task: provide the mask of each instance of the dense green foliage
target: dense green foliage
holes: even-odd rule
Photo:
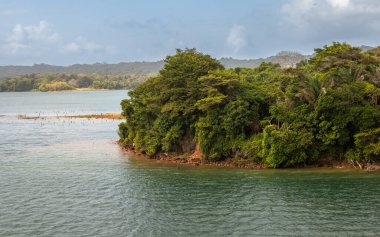
[[[262,63],[259,67],[252,69],[244,68],[226,69],[216,60],[193,49],[179,50],[175,55],[167,57],[164,67],[156,77],[151,78],[129,93],[130,98],[121,102],[123,113],[128,119],[118,127],[120,138],[123,143],[152,155],[162,152],[192,152],[198,148],[205,159],[216,161],[235,157],[264,163],[270,167],[286,167],[297,166],[313,162],[324,156],[368,162],[379,161],[380,152],[380,59],[377,51],[362,52],[360,49],[344,43],[335,43],[330,46],[315,50],[315,55],[307,61],[302,62],[295,68],[282,68],[278,65],[270,63]]]
[[[23,76],[5,79],[0,81],[0,92],[11,91],[51,91],[72,90],[78,88],[107,89],[132,89],[146,80],[148,76],[140,74],[107,75],[93,74],[50,74],[46,75],[40,74],[32,74]]]

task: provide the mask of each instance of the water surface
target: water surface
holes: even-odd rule
[[[18,114],[33,116],[39,115],[43,116],[56,115],[66,115],[87,114],[113,112],[120,112],[120,101],[128,97],[126,90],[116,90],[114,91],[79,91],[57,92],[4,92],[0,93],[0,115],[20,115]]]
[[[179,166],[152,162],[128,156],[113,142],[117,140],[116,132],[119,121],[87,119],[62,119],[27,120],[17,119],[17,114],[71,114],[119,112],[119,101],[127,96],[126,91],[100,91],[96,92],[26,93],[0,93],[0,114],[5,115],[0,118],[0,236],[277,236],[380,236],[380,174],[346,170],[249,170]]]

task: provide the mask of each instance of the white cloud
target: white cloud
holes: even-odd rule
[[[8,41],[11,42],[20,42],[24,40],[25,36],[23,26],[19,24],[18,24],[14,26],[12,30],[12,34],[9,36]]]
[[[235,24],[230,28],[228,37],[227,38],[227,45],[233,49],[234,53],[236,53],[242,49],[246,44],[245,34],[246,30],[244,26]]]
[[[76,42],[72,42],[70,43],[69,43],[64,47],[63,52],[71,53],[75,53],[80,51],[80,47]]]
[[[41,44],[51,44],[56,43],[60,41],[60,37],[58,33],[56,33],[51,25],[45,21],[41,21],[36,25],[32,25],[24,26],[20,24],[16,24],[13,28],[12,31],[6,39],[4,45],[3,43],[3,48],[8,49],[12,54],[16,54],[20,49],[24,50],[28,48],[31,49]]]
[[[358,16],[360,20],[361,18],[365,18],[370,15],[373,16],[380,13],[380,1],[362,0],[293,0],[282,6],[282,11],[285,15],[285,19],[295,24],[302,24],[299,20],[310,21],[313,19],[317,19],[323,21],[330,19],[336,19],[342,21],[346,20],[347,17],[352,16]],[[371,19],[378,19],[378,17],[375,17]]]
[[[54,32],[53,28],[48,22],[44,21],[40,21],[38,25],[31,25],[23,27],[24,30],[26,34],[25,34],[28,40],[32,40],[49,42],[50,43],[57,42],[60,38],[58,33]]]
[[[285,14],[285,19],[293,23],[297,23],[298,21],[302,20],[303,15],[311,10],[315,4],[316,4],[314,0],[293,0],[293,1],[282,6],[282,10]]]
[[[2,48],[10,50],[11,55],[12,54],[16,54],[22,50],[25,50],[27,47],[27,45],[20,43],[15,42],[11,42],[7,44]]]
[[[332,7],[337,8],[344,8],[348,7],[351,3],[350,0],[329,0],[327,1]]]
[[[282,17],[281,26],[287,35],[292,35],[296,38],[302,37],[305,41],[316,40],[321,40],[325,41],[334,40],[342,40],[349,41],[352,39],[364,38],[361,36],[375,35],[380,33],[380,1],[364,0],[292,0],[282,6]]]
[[[83,57],[94,58],[103,56],[106,54],[111,54],[115,52],[114,47],[104,46],[81,36],[73,40],[67,40],[57,32],[52,24],[51,24],[43,20],[34,25],[28,25],[16,24],[9,33],[0,43],[0,58],[6,61],[8,65],[11,62],[21,63],[25,61],[32,62],[41,62],[41,60],[51,59],[60,58],[64,55],[68,58],[70,54],[73,58]]]
[[[61,51],[64,53],[92,53],[90,54],[101,52],[108,52],[110,48],[106,47],[92,41],[90,41],[85,38],[81,36],[76,38],[76,40],[65,45]]]

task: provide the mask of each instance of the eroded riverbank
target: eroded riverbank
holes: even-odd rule
[[[218,167],[230,168],[253,169],[274,169],[266,166],[265,164],[252,161],[235,158],[214,162],[204,159],[199,156],[195,156],[192,154],[187,154],[161,153],[156,155],[150,156],[144,152],[133,149],[123,145],[119,142],[117,142],[126,153],[134,156],[141,159],[149,160],[153,162],[173,164],[187,166],[195,166]],[[312,164],[308,164],[291,168],[284,168],[287,169],[317,169],[337,169],[355,170],[376,171],[380,171],[380,163],[361,163],[352,161],[344,160],[336,160],[330,157],[326,157]]]

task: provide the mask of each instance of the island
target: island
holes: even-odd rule
[[[185,163],[195,160],[206,163],[241,162],[271,168],[300,167],[327,162],[347,162],[362,168],[379,163],[380,148],[380,47],[366,52],[345,43],[335,42],[331,45],[315,49],[315,53],[310,59],[302,61],[295,67],[282,68],[278,64],[264,63],[255,68],[239,68],[225,69],[220,62],[208,55],[198,52],[194,49],[177,50],[176,54],[166,58],[164,66],[157,75],[149,79],[129,92],[130,98],[121,101],[122,113],[127,119],[119,125],[120,144],[127,149],[155,158],[173,160]]]

